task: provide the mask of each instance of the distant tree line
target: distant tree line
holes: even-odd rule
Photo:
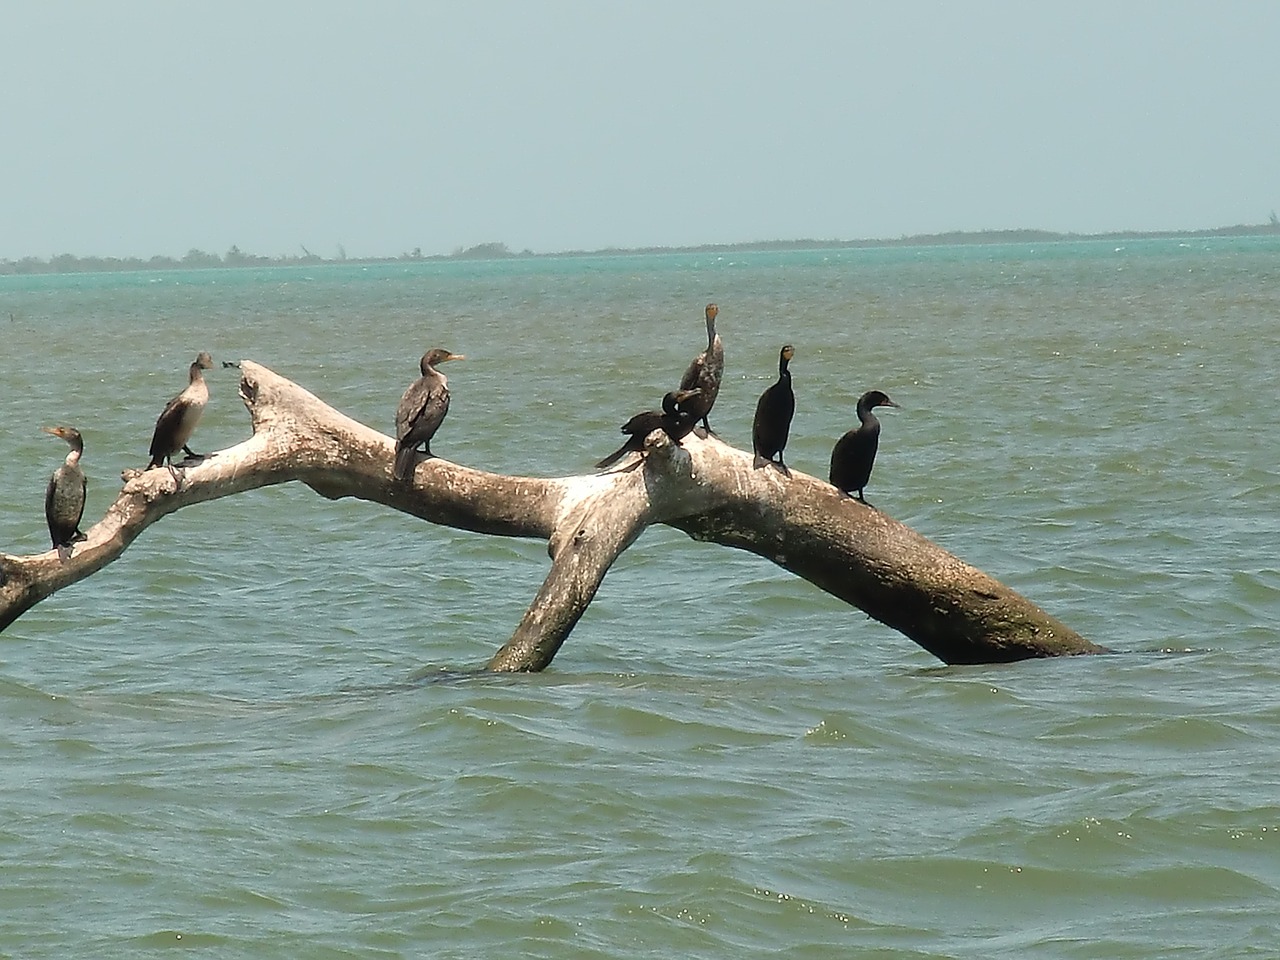
[[[520,256],[535,256],[529,249],[518,255],[501,242],[491,242],[454,250],[450,255],[423,255],[420,247],[396,257],[348,258],[341,245],[335,258],[324,258],[304,248],[301,255],[281,255],[270,257],[243,251],[234,244],[222,255],[193,248],[180,258],[158,255],[149,258],[81,256],[65,253],[45,259],[29,256],[17,260],[7,259],[0,260],[0,275],[74,273],[124,271],[171,270],[307,265],[333,263],[376,263],[460,259],[488,260]]]
[[[287,266],[342,262],[345,256],[332,261],[307,251],[300,255],[282,255],[270,257],[244,252],[235,244],[223,255],[193,248],[180,258],[158,255],[149,258],[81,256],[63,253],[46,259],[28,256],[18,260],[0,259],[0,275],[127,271],[207,269],[212,268],[233,268],[251,266]],[[412,259],[412,255],[405,255],[404,259]]]
[[[701,253],[971,244],[1030,243],[1107,239],[1144,239],[1266,235],[1280,233],[1280,219],[1273,210],[1266,224],[1246,224],[1186,231],[1124,231],[1088,234],[1064,233],[1033,229],[962,231],[909,235],[888,239],[842,240],[799,239],[686,246],[660,246],[567,251],[539,255],[528,249],[516,253],[502,242],[488,242],[454,250],[448,255],[424,255],[419,247],[394,257],[348,258],[341,245],[335,258],[324,258],[302,247],[302,254],[267,256],[244,252],[234,244],[222,255],[193,248],[180,258],[158,255],[149,258],[80,256],[64,253],[45,259],[28,256],[18,260],[0,259],[0,275],[286,266],[338,263],[389,263],[411,261],[490,260],[521,257],[622,255],[652,253]]]

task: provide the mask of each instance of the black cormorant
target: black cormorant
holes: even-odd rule
[[[70,557],[74,543],[87,538],[78,528],[85,507],[87,483],[80,461],[83,453],[83,440],[78,430],[71,427],[57,426],[41,428],[46,432],[65,440],[71,448],[63,464],[54,471],[47,486],[45,501],[45,514],[53,546],[64,561]]]
[[[699,390],[669,391],[662,399],[662,411],[647,411],[634,415],[620,428],[621,432],[629,435],[628,440],[617,450],[596,464],[596,469],[603,469],[613,464],[628,452],[642,452],[647,437],[656,430],[661,429],[677,444],[692,431],[697,421],[697,415],[688,407],[699,398]]]
[[[779,356],[779,379],[762,393],[757,403],[753,425],[752,438],[757,467],[768,461],[775,461],[783,473],[789,476],[789,471],[782,458],[795,408],[795,400],[788,365],[794,354],[794,348],[789,344],[782,347]]]
[[[437,364],[466,358],[442,348],[433,348],[421,357],[420,364],[421,376],[406,389],[398,405],[395,421],[396,429],[396,444],[393,475],[398,480],[407,480],[412,476],[415,464],[415,454],[419,446],[424,446],[426,455],[431,458],[430,442],[448,412],[450,400],[446,377],[435,368]]]
[[[181,450],[189,457],[196,458],[200,456],[191,450],[188,443],[202,415],[209,396],[208,388],[203,376],[203,370],[212,368],[213,362],[209,353],[202,351],[190,366],[188,386],[166,404],[156,423],[150,447],[151,458],[147,469],[163,466],[167,462],[176,482],[177,477],[172,464],[172,457]]]
[[[724,369],[724,354],[722,340],[716,332],[715,323],[719,306],[710,302],[705,309],[708,344],[706,349],[693,359],[680,381],[680,390],[699,390],[700,394],[688,401],[685,405],[696,421],[700,419],[709,434],[711,429],[707,418],[718,396]]]
[[[859,427],[845,433],[837,442],[832,453],[830,465],[830,482],[844,493],[855,494],[859,500],[866,504],[863,492],[871,474],[878,446],[880,423],[872,412],[873,408],[879,406],[900,406],[880,390],[871,390],[860,396],[857,405],[857,414],[860,421]]]

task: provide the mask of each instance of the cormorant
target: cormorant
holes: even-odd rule
[[[209,396],[208,388],[203,376],[203,370],[212,368],[213,362],[209,353],[202,350],[190,366],[188,386],[166,404],[156,423],[150,447],[150,460],[147,470],[167,464],[176,482],[177,475],[172,464],[172,457],[181,450],[190,458],[200,458],[189,448],[188,443],[202,415]]]
[[[878,445],[881,424],[872,412],[873,408],[879,406],[900,406],[880,390],[870,390],[858,399],[857,410],[860,426],[845,433],[837,442],[832,453],[830,465],[830,482],[844,493],[853,494],[855,490],[857,498],[866,504],[863,492],[871,474]]]
[[[393,475],[398,480],[407,480],[412,476],[415,464],[415,451],[423,444],[427,457],[431,457],[430,442],[448,412],[450,401],[447,378],[434,367],[445,362],[465,359],[463,355],[454,354],[444,348],[433,348],[421,357],[420,364],[421,376],[408,387],[400,400],[395,418],[396,432],[396,444]]]
[[[794,348],[790,344],[782,346],[779,357],[779,379],[767,388],[758,399],[753,424],[752,438],[757,467],[768,461],[776,462],[785,475],[790,475],[782,457],[788,438],[790,425],[794,414],[795,402],[788,365],[794,354]]]
[[[87,483],[80,461],[83,451],[83,440],[78,430],[71,426],[43,427],[44,432],[64,439],[71,447],[63,465],[54,470],[47,487],[45,501],[45,514],[53,546],[64,561],[70,557],[74,543],[87,538],[78,528],[85,507]]]
[[[723,344],[715,329],[715,321],[718,314],[718,306],[712,302],[705,307],[706,326],[708,338],[707,348],[694,359],[684,373],[679,386],[681,390],[701,390],[700,394],[684,405],[695,420],[701,420],[708,433],[712,432],[707,417],[715,402],[721,385],[724,366]]]
[[[617,450],[596,464],[596,469],[604,469],[623,457],[628,452],[643,452],[646,438],[654,431],[661,429],[677,444],[692,431],[697,421],[697,415],[688,407],[699,398],[699,391],[695,389],[666,392],[662,401],[662,411],[647,411],[634,415],[620,428],[621,432],[629,435],[628,440]]]

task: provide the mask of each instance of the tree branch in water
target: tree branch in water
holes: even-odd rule
[[[545,479],[500,475],[464,467],[439,458],[419,458],[410,484],[393,480],[394,440],[341,414],[295,383],[254,362],[243,361],[240,394],[251,416],[252,437],[173,474],[166,468],[126,472],[120,496],[64,563],[54,550],[31,556],[0,555],[0,631],[44,598],[113,562],[153,522],[186,506],[275,484],[299,480],[326,498],[357,497],[436,523],[485,534],[546,539],[552,562],[546,580],[513,634],[486,666],[499,672],[544,670],[589,605],[612,563],[651,523],[669,524],[698,539],[746,550],[771,560],[907,636],[947,663],[985,663],[1103,651],[1017,593],[884,514],[845,495],[823,481],[793,470],[789,479],[773,468],[755,469],[753,456],[713,438],[689,434],[679,447],[658,430],[647,439],[642,465],[609,473]]]

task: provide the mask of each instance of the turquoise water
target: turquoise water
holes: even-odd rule
[[[1272,957],[1279,950],[1280,826],[1276,627],[1280,614],[1280,486],[1273,438],[1280,350],[1280,239],[1253,238],[660,256],[0,278],[0,551],[43,551],[42,489],[63,448],[38,427],[68,421],[84,432],[93,520],[115,499],[120,470],[144,464],[153,420],[197,351],[267,363],[359,420],[389,431],[396,400],[431,344],[469,355],[449,372],[455,402],[432,449],[460,462],[509,473],[578,474],[617,444],[617,425],[668,389],[701,343],[703,303],[718,301],[729,369],[713,422],[725,439],[746,446],[755,398],[775,374],[778,346],[791,341],[798,408],[787,463],[819,476],[860,391],[876,385],[893,395],[869,500],[1026,595],[1117,656],[949,669],[898,635],[761,560],[655,528],[623,556],[548,673],[532,677],[469,677],[508,637],[547,570],[544,544],[468,535],[289,485],[185,509],[149,529],[117,563],[37,606],[0,636],[0,956],[146,956],[185,945],[214,956],[879,957]],[[233,371],[216,369],[196,449],[225,448],[248,433]]]

